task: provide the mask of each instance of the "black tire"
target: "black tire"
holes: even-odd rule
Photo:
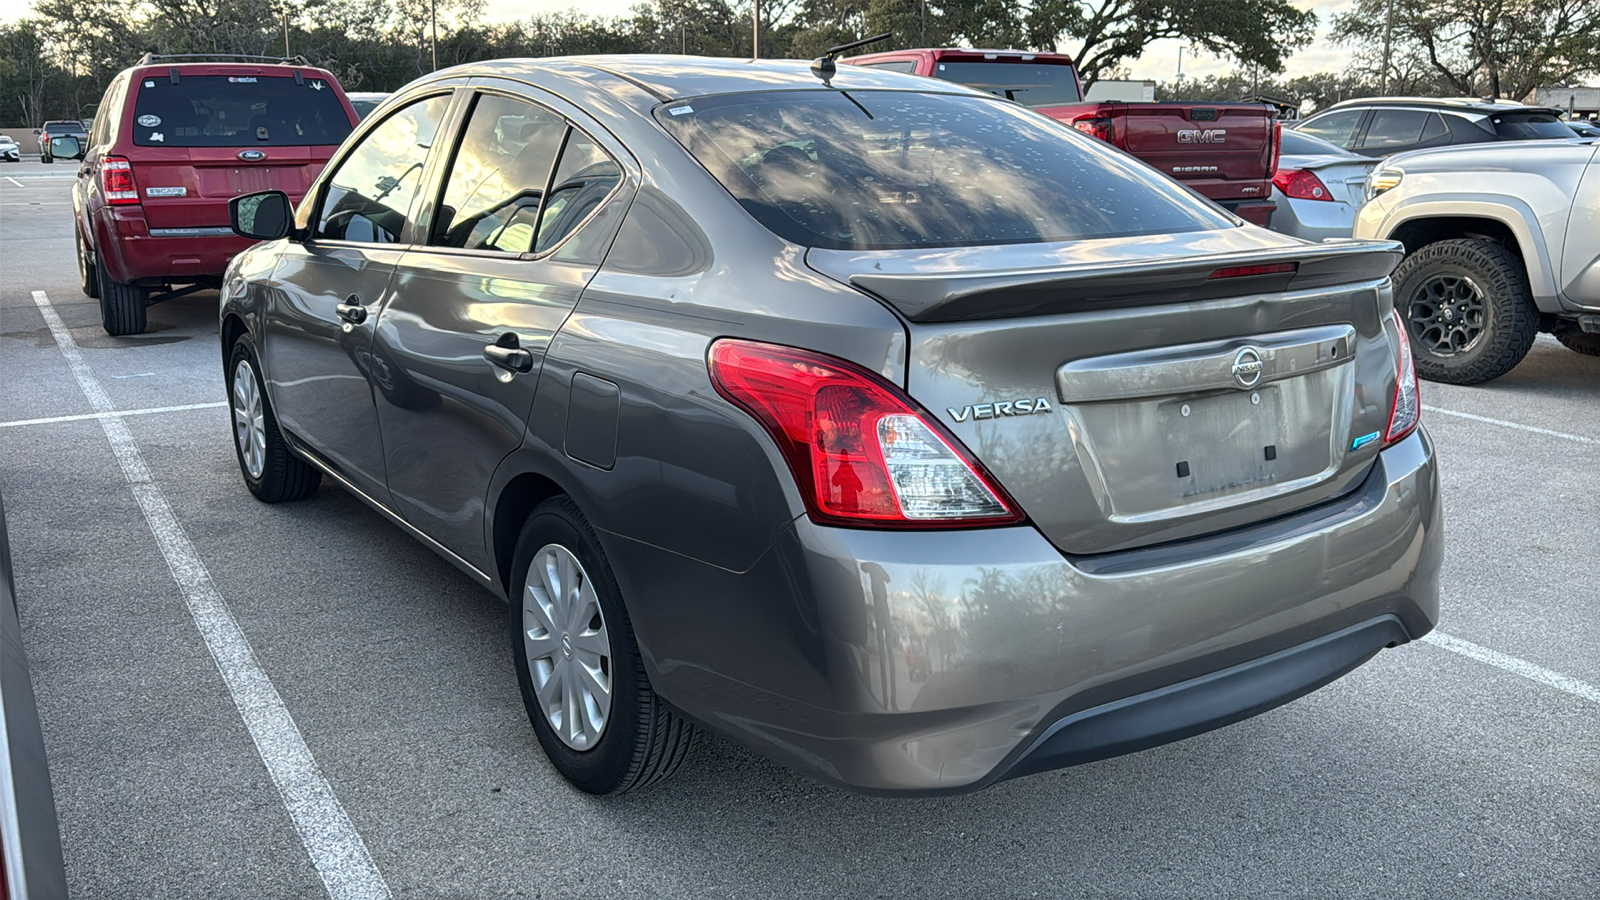
[[[651,785],[674,773],[686,758],[697,736],[696,728],[669,709],[651,689],[617,582],[593,530],[572,501],[563,495],[542,503],[526,521],[515,549],[509,624],[518,679],[527,712],[541,746],[558,772],[576,787],[591,794],[609,795]],[[562,741],[542,709],[536,693],[525,640],[524,607],[529,572],[537,553],[551,545],[568,550],[580,563],[597,598],[610,650],[611,697],[609,714],[597,740],[587,749],[577,750]]]
[[[1454,239],[1428,244],[1406,257],[1394,274],[1396,308],[1408,328],[1418,375],[1431,381],[1466,385],[1482,383],[1503,375],[1524,359],[1538,331],[1539,319],[1521,260],[1503,245],[1479,239]]]
[[[81,232],[75,229],[75,242],[81,290],[88,298],[97,298],[99,294],[99,287],[98,264],[93,255],[93,251],[85,247]]]
[[[253,495],[264,503],[277,503],[303,499],[314,494],[321,480],[321,472],[291,451],[283,439],[265,392],[258,356],[251,337],[246,333],[235,341],[229,356],[226,387],[229,399],[231,431],[242,478]],[[253,384],[259,403],[262,440],[260,449],[260,473],[253,473],[246,461],[245,439],[240,427],[241,412],[248,418],[249,411],[236,386],[236,380],[241,373],[241,365],[248,365],[246,376]]]
[[[41,163],[48,164],[52,164],[54,160],[49,154],[41,153],[40,159]]]
[[[103,265],[97,262],[95,268],[104,330],[111,336],[120,336],[140,334],[146,330],[149,288],[122,284],[113,280]]]
[[[1571,350],[1584,355],[1600,357],[1600,334],[1571,330],[1564,330],[1556,333],[1555,337],[1562,345]]]

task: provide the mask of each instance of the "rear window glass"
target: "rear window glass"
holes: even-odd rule
[[[1351,156],[1355,155],[1341,147],[1317,137],[1291,130],[1284,130],[1282,133],[1281,154],[1287,156],[1332,155]]]
[[[230,147],[337,145],[351,132],[351,125],[335,88],[324,79],[305,77],[302,84],[287,76],[182,76],[176,84],[164,75],[142,79],[136,99],[132,138],[137,146]]]
[[[1074,103],[1082,100],[1072,66],[1040,63],[945,60],[938,63],[935,74],[939,78],[959,83],[1033,108]]]
[[[1572,132],[1554,115],[1543,113],[1498,115],[1491,118],[1499,137],[1509,139],[1537,139],[1572,138]]]
[[[1187,191],[1120,158],[1117,151],[1056,122],[1013,106],[980,97],[881,91],[799,91],[722,96],[670,103],[658,110],[658,118],[756,219],[780,237],[802,245],[835,249],[877,249],[1045,242],[1229,228],[1233,220],[1193,199]]]

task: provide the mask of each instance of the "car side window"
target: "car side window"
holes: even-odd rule
[[[1363,148],[1399,147],[1419,143],[1424,127],[1433,114],[1421,111],[1397,109],[1376,109],[1373,114],[1362,144]]]
[[[543,252],[561,241],[578,228],[612,191],[621,179],[621,169],[611,157],[586,135],[573,128],[568,138],[540,216],[535,252]]]
[[[120,119],[121,93],[126,84],[126,79],[119,77],[108,86],[96,111],[90,139],[90,145],[103,145],[111,141],[113,128]]]
[[[401,108],[363,136],[328,179],[315,219],[314,238],[370,243],[393,243],[399,240],[422,178],[423,168],[448,105],[449,94],[427,97]]]
[[[532,249],[541,205],[568,123],[556,113],[526,101],[492,94],[483,94],[478,97],[446,178],[444,198],[433,227],[431,245],[524,254]]]
[[[1363,113],[1361,110],[1345,110],[1317,117],[1307,122],[1296,130],[1309,134],[1348,149],[1353,145],[1353,135]]]
[[[1430,113],[1419,138],[1420,142],[1428,142],[1443,138],[1449,134],[1449,130],[1441,116],[1435,113]]]

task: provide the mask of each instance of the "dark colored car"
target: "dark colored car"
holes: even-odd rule
[[[82,139],[87,136],[87,130],[81,121],[71,120],[52,120],[44,123],[43,127],[35,132],[38,136],[38,149],[41,163],[53,163],[55,158],[51,151],[51,139],[70,135]]]
[[[1593,138],[1600,137],[1600,126],[1588,121],[1578,120],[1567,120],[1563,122],[1576,136],[1586,138]]]
[[[347,96],[358,116],[364,118],[375,109],[389,96],[389,92],[349,92]]]
[[[32,684],[22,644],[4,508],[0,502],[0,898],[50,898],[67,896],[58,822]]]
[[[1338,103],[1296,125],[1294,129],[1365,156],[1380,157],[1411,150],[1509,140],[1568,139],[1574,136],[1561,120],[1562,110],[1485,101],[1397,97],[1355,99]]]
[[[1072,55],[1011,50],[939,48],[889,51],[847,58],[844,63],[953,81],[1023,105],[1109,143],[1138,158],[1251,223],[1266,226],[1274,210],[1271,180],[1276,169],[1281,131],[1275,108],[1259,103],[1085,101]]]
[[[79,155],[83,160],[73,192],[79,274],[84,294],[99,298],[105,331],[113,336],[143,333],[149,304],[218,284],[230,259],[250,243],[233,234],[228,225],[228,201],[239,194],[273,188],[299,199],[358,119],[333,74],[297,61],[258,61],[254,58],[147,57],[114,77],[99,106],[94,128]]]
[[[1388,279],[1401,248],[1385,241],[1315,245],[1244,224],[1106,144],[1008,102],[959,85],[847,65],[822,81],[804,63],[609,56],[482,63],[438,72],[406,87],[361,125],[294,212],[278,192],[236,199],[234,227],[264,242],[237,256],[222,291],[220,339],[238,461],[248,490],[267,503],[306,497],[329,477],[509,603],[509,633],[524,701],[540,742],[560,773],[587,792],[619,792],[666,776],[687,754],[696,723],[820,778],[864,792],[953,792],[1181,739],[1291,701],[1435,624],[1442,543],[1437,473]]]

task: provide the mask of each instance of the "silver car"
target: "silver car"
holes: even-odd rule
[[[488,62],[441,71],[401,89],[338,150],[296,211],[272,191],[233,200],[234,229],[264,242],[238,256],[224,279],[220,334],[242,480],[264,502],[306,498],[324,477],[356,495],[508,604],[511,655],[532,726],[554,766],[580,789],[604,795],[655,782],[679,766],[700,726],[839,786],[876,793],[947,793],[1179,740],[1291,701],[1435,625],[1442,541],[1437,472],[1389,282],[1401,248],[1387,241],[1314,245],[1243,224],[1103,143],[968,87],[878,70],[814,63],[617,56]]]
[[[1332,237],[1350,237],[1368,173],[1381,161],[1356,154],[1316,137],[1284,129],[1279,164],[1273,178],[1272,198],[1278,203],[1268,225],[1272,230],[1314,241]]]
[[[15,162],[20,162],[20,148],[16,141],[8,135],[0,134],[0,161]]]

